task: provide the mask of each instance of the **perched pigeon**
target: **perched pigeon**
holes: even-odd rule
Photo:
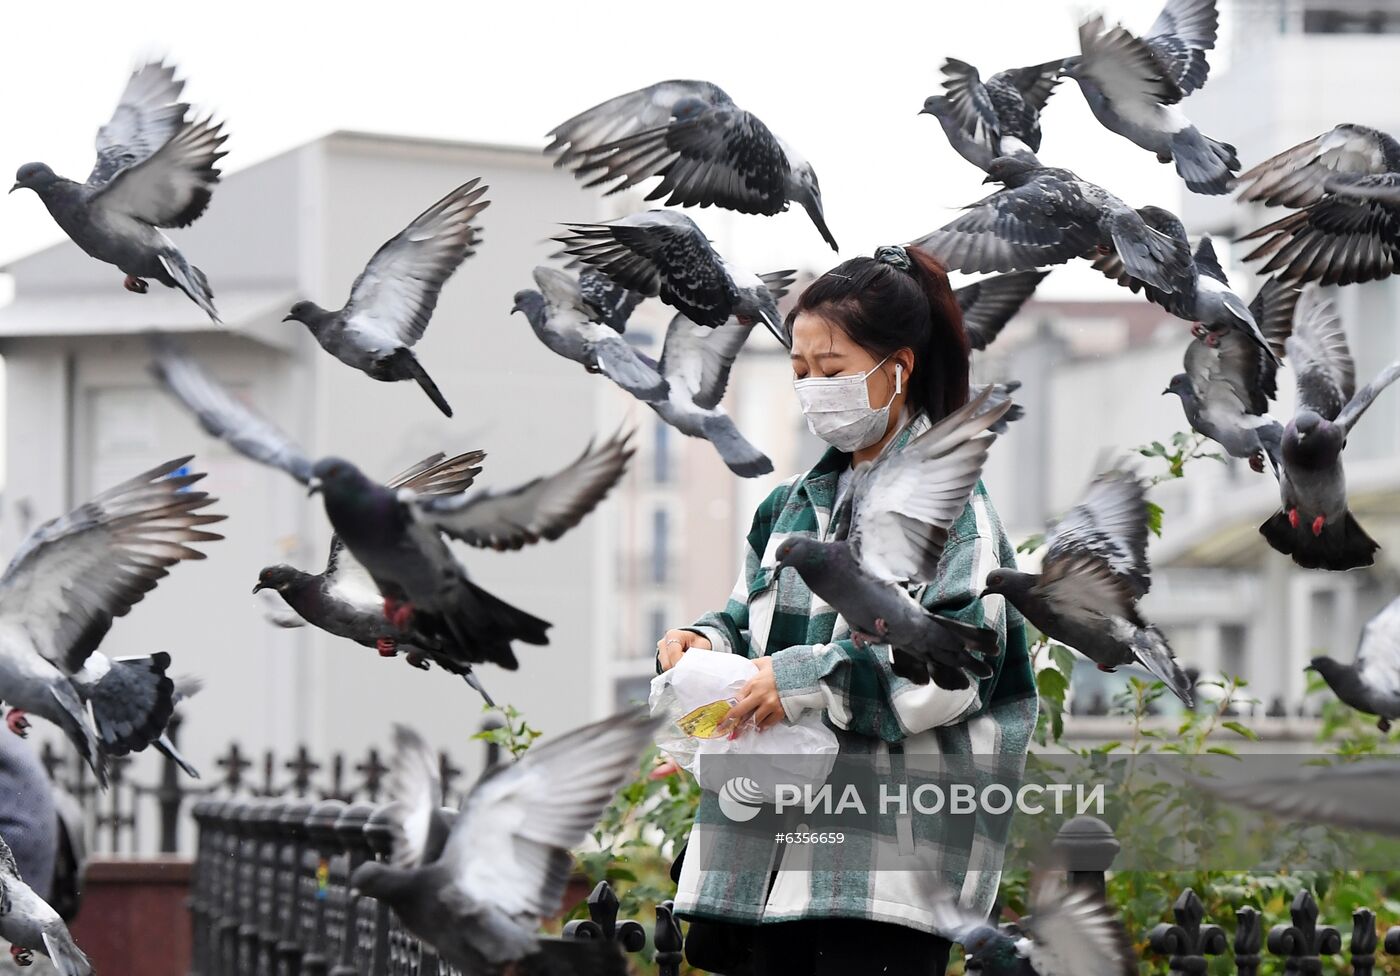
[[[1137,976],[1136,954],[1117,916],[1089,889],[1066,885],[1059,877],[1041,873],[1032,879],[1030,915],[1021,919],[1016,931],[999,930],[992,922],[963,908],[952,891],[946,891],[931,905],[937,930],[963,947],[969,966],[988,976]]]
[[[1294,775],[1239,781],[1210,778],[1192,778],[1191,785],[1201,792],[1278,817],[1349,829],[1368,831],[1400,838],[1400,788],[1397,784],[1397,764],[1391,759],[1372,759],[1329,766],[1299,765],[1299,771]]]
[[[1001,332],[1005,326],[1020,310],[1049,272],[1026,271],[993,276],[952,290],[963,314],[963,323],[973,350],[984,350]]]
[[[1297,208],[1293,213],[1243,236],[1240,240],[1266,239],[1244,258],[1248,261],[1268,259],[1260,271],[1293,283],[1348,284],[1382,279],[1394,273],[1400,251],[1400,143],[1387,134],[1364,126],[1345,123],[1274,156],[1239,176],[1239,201]]]
[[[274,589],[296,614],[294,626],[300,626],[303,621],[329,633],[378,650],[380,656],[391,657],[406,650],[408,664],[427,670],[430,661],[466,680],[491,705],[491,699],[479,683],[469,661],[457,659],[451,645],[414,629],[402,632],[386,619],[383,610],[383,599],[367,571],[347,551],[338,536],[332,537],[326,569],[313,575],[285,564],[264,567],[252,592]],[[458,493],[467,489],[481,469],[477,466],[486,456],[478,451],[447,458],[437,452],[385,483],[389,489],[409,489],[417,495],[441,495]]]
[[[568,167],[590,187],[610,183],[609,195],[659,175],[662,182],[644,198],[649,202],[666,197],[665,205],[715,206],[744,213],[771,215],[788,210],[790,201],[801,204],[831,249],[839,249],[825,222],[819,185],[814,169],[754,115],[738,107],[720,87],[705,81],[672,80],[620,95],[571,118],[551,131],[546,153],[557,153],[556,165]]]
[[[282,469],[323,497],[328,519],[349,553],[366,569],[384,600],[384,614],[398,631],[417,631],[451,646],[454,659],[472,663],[490,661],[512,670],[518,666],[511,645],[514,640],[545,645],[549,623],[512,607],[471,582],[443,539],[443,533],[478,548],[517,549],[544,539],[554,540],[579,523],[619,481],[632,454],[628,435],[615,436],[595,450],[591,444],[577,460],[551,476],[538,478],[503,493],[479,492],[441,496],[391,490],[370,480],[349,461],[328,457],[314,463],[279,429],[233,397],[194,362],[166,343],[158,343],[154,372],[158,381],[197,418],[202,427],[251,459]]]
[[[1185,414],[1192,429],[1221,445],[1230,456],[1248,460],[1254,469],[1261,472],[1266,458],[1277,474],[1284,427],[1267,413],[1269,404],[1276,396],[1277,357],[1283,354],[1285,341],[1291,334],[1299,290],[1271,278],[1265,281],[1249,308],[1273,355],[1269,355],[1240,330],[1222,331],[1213,346],[1203,337],[1192,338],[1184,357],[1184,371],[1173,376],[1164,394],[1178,394]]]
[[[1179,269],[1179,277],[1165,290],[1154,287],[1135,278],[1125,270],[1119,256],[1113,253],[1096,255],[1093,267],[1136,293],[1140,289],[1148,299],[1179,318],[1194,323],[1192,333],[1214,348],[1228,332],[1241,332],[1256,344],[1263,353],[1277,363],[1280,352],[1272,347],[1259,328],[1251,309],[1231,288],[1208,235],[1202,237],[1195,252],[1191,254],[1184,225],[1173,213],[1154,206],[1146,206],[1137,211],[1149,226],[1175,241],[1182,252],[1191,255],[1189,262]]]
[[[628,968],[612,940],[551,940],[538,935],[539,923],[557,913],[572,866],[571,849],[582,844],[619,789],[636,774],[642,751],[652,740],[654,724],[644,709],[635,709],[535,744],[518,761],[489,769],[467,796],[460,812],[443,837],[442,796],[435,755],[414,731],[397,725],[393,800],[388,813],[394,843],[387,864],[372,860],[358,867],[350,879],[353,888],[390,906],[406,929],[436,949],[440,957],[466,976],[545,976],[549,974],[625,974]]]
[[[557,354],[580,364],[589,372],[602,374],[644,403],[664,401],[668,392],[666,382],[651,365],[644,362],[635,348],[622,337],[621,332],[626,320],[616,304],[611,315],[601,310],[585,297],[583,285],[586,278],[594,290],[602,282],[621,293],[636,294],[620,288],[596,272],[586,271],[576,279],[566,272],[539,265],[532,274],[539,290],[522,290],[515,293],[512,313],[522,311],[535,334],[546,347]]]
[[[479,243],[480,228],[472,222],[490,203],[482,198],[487,189],[475,178],[459,186],[414,219],[404,230],[380,247],[353,284],[347,304],[339,310],[329,311],[308,300],[295,303],[283,321],[294,320],[303,323],[326,351],[374,379],[386,382],[414,380],[446,417],[452,417],[452,409],[410,349],[422,336],[435,309],[441,288]]]
[[[555,238],[576,261],[596,269],[618,284],[648,297],[657,296],[700,326],[718,327],[734,316],[745,326],[759,319],[779,341],[787,344],[775,298],[761,277],[740,271],[724,260],[690,217],[669,211],[652,210],[597,224],[568,224],[571,232]]]
[[[36,949],[48,957],[58,976],[91,976],[93,969],[86,956],[76,944],[58,912],[34,892],[21,876],[12,851],[4,839],[0,836],[0,937],[11,943],[10,952],[16,964],[21,967],[30,965]]]
[[[148,278],[181,290],[217,324],[219,319],[207,279],[158,228],[186,227],[204,213],[221,173],[215,166],[226,153],[220,148],[227,137],[209,120],[185,121],[189,106],[179,100],[185,82],[175,79],[175,67],[151,62],[133,72],[110,120],[97,131],[97,161],[85,184],[59,177],[45,163],[27,163],[19,169],[12,191],[27,187],[38,195],[58,225],[84,252],[125,272],[125,288],[145,294]]]
[[[1372,618],[1364,627],[1354,663],[1345,663],[1326,656],[1313,657],[1308,668],[1317,672],[1343,703],[1361,712],[1377,716],[1377,726],[1382,733],[1388,733],[1394,720],[1400,719],[1400,599],[1395,599]]]
[[[1340,320],[1332,304],[1311,290],[1301,298],[1292,335],[1285,344],[1298,386],[1295,415],[1285,426],[1282,439],[1280,485],[1282,508],[1259,527],[1269,544],[1304,568],[1345,570],[1372,565],[1378,544],[1367,535],[1349,511],[1342,455],[1348,433],[1377,396],[1400,376],[1400,360],[1389,365],[1366,387],[1355,390],[1355,369]]]
[[[1076,79],[1094,116],[1109,130],[1154,153],[1161,163],[1175,162],[1177,172],[1192,192],[1215,195],[1227,193],[1240,166],[1235,147],[1203,135],[1177,105],[1182,99],[1203,84],[1209,69],[1205,52],[1215,46],[1218,22],[1215,0],[1169,0],[1146,35],[1140,38],[1119,25],[1109,30],[1101,17],[1095,16],[1082,23],[1079,30],[1081,54],[1065,61],[1065,73]]]
[[[988,574],[984,593],[1001,594],[1044,634],[1081,652],[1105,672],[1121,666],[1139,662],[1190,708],[1193,704],[1192,681],[1178,664],[1162,633],[1142,619],[1136,603],[1151,587],[1147,556],[1148,510],[1144,484],[1130,472],[1115,470],[1096,476],[1077,505],[1050,530],[1039,575],[999,567]]]
[[[912,244],[941,259],[949,268],[967,273],[1026,270],[1063,263],[1098,249],[1103,253],[1116,251],[1130,275],[1170,292],[1190,264],[1189,248],[1147,225],[1139,214],[1114,195],[1067,170],[1042,166],[1034,157],[1024,153],[1015,157],[1001,157],[992,162],[984,182],[1002,182],[1005,188],[969,206],[967,213]]]
[[[107,757],[142,749],[162,735],[173,706],[173,683],[164,675],[170,659],[165,653],[113,662],[94,653],[115,618],[126,614],[179,561],[205,558],[192,544],[223,538],[200,528],[225,518],[202,511],[216,500],[189,488],[205,475],[176,473],[192,459],[185,456],[159,466],[103,492],[68,515],[51,520],[30,533],[0,580],[0,698],[12,707],[6,723],[19,734],[26,728],[25,713],[37,714],[61,728],[105,787]],[[86,717],[91,704],[96,732]]]
[[[951,526],[962,513],[976,485],[995,435],[988,430],[1010,410],[1009,398],[988,410],[989,390],[909,442],[902,451],[858,469],[846,500],[851,506],[848,538],[832,542],[802,537],[786,538],[776,551],[777,567],[795,569],[807,585],[847,621],[856,644],[889,644],[894,672],[911,681],[951,689],[968,688],[970,676],[988,679],[994,672],[983,656],[996,653],[996,632],[929,612],[910,592],[907,585],[929,583],[936,573]]]
[[[948,57],[942,66],[944,94],[927,97],[920,114],[929,114],[938,119],[952,147],[965,159],[985,171],[995,158],[1023,151],[1040,152],[1041,136],[1039,115],[1062,77],[1063,60],[997,72],[984,82],[973,65]]]

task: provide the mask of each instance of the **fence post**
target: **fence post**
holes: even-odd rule
[[[1372,976],[1375,960],[1375,953],[1378,941],[1376,932],[1375,913],[1365,908],[1359,908],[1353,911],[1353,927],[1349,945],[1353,976]]]
[[[1260,952],[1262,945],[1262,919],[1260,913],[1251,906],[1244,906],[1236,911],[1237,926],[1233,946],[1238,976],[1256,976],[1261,962]]]
[[[1149,950],[1154,953],[1169,956],[1169,970],[1175,976],[1197,976],[1208,971],[1207,955],[1219,955],[1227,951],[1227,939],[1224,931],[1220,926],[1212,924],[1202,925],[1205,913],[1204,906],[1192,888],[1187,888],[1179,896],[1172,909],[1176,924],[1163,923],[1152,928],[1148,934]]]
[[[185,793],[180,784],[181,771],[172,758],[167,755],[163,757],[161,778],[155,794],[159,809],[160,825],[160,853],[174,854],[179,850],[178,835],[180,811]],[[178,746],[178,732],[183,719],[177,710],[172,715],[166,727],[166,733],[172,744]]]
[[[329,899],[329,860],[334,854],[338,843],[334,829],[335,823],[346,804],[338,800],[325,800],[313,806],[305,819],[307,842],[302,859],[301,885],[302,889],[300,939],[305,953],[302,958],[302,976],[327,976],[330,961],[327,955],[327,911]]]
[[[278,940],[278,922],[275,893],[282,828],[280,818],[286,804],[279,802],[269,802],[261,805],[257,812],[255,827],[259,842],[256,875],[257,896],[256,903],[258,942],[255,972],[260,976],[276,976],[276,956]]]
[[[1110,826],[1101,819],[1087,815],[1079,815],[1065,822],[1058,831],[1051,845],[1056,864],[1067,871],[1069,884],[1074,887],[1086,888],[1096,893],[1100,899],[1106,900],[1106,874],[1121,848]]]
[[[683,940],[679,925],[674,916],[674,903],[669,900],[657,905],[653,941],[656,962],[658,967],[658,976],[679,976],[681,963],[683,962]]]
[[[1329,924],[1317,925],[1319,909],[1312,893],[1305,889],[1295,897],[1290,910],[1292,925],[1276,925],[1269,930],[1266,944],[1270,953],[1285,958],[1284,973],[1321,974],[1321,956],[1335,954],[1341,952],[1341,938],[1337,929]]]
[[[192,931],[192,962],[190,976],[206,976],[208,969],[208,934],[212,924],[212,875],[218,862],[211,849],[215,842],[215,829],[213,815],[220,803],[204,797],[194,805],[192,813],[198,827],[195,867],[189,903]]]
[[[349,880],[359,866],[374,856],[365,834],[365,825],[374,808],[371,804],[357,803],[345,808],[336,822],[335,830],[346,853],[345,886],[345,933],[339,958],[330,976],[359,976],[362,964],[371,958],[374,938],[374,900],[351,894]]]
[[[223,805],[219,812],[221,826],[222,850],[215,852],[220,855],[223,865],[219,873],[219,889],[217,895],[219,921],[215,935],[213,969],[217,976],[231,976],[236,973],[237,927],[237,887],[239,838],[236,826],[243,803],[233,802]]]
[[[373,906],[373,939],[369,957],[370,961],[368,976],[386,976],[389,972],[390,942],[390,911],[384,903],[374,899],[367,899]],[[381,807],[374,810],[366,820],[363,830],[366,844],[372,857],[386,858],[391,851],[394,834],[392,819],[387,807]]]
[[[258,915],[259,894],[257,873],[259,842],[258,823],[264,805],[261,801],[240,805],[238,817],[238,833],[240,840],[238,847],[237,886],[236,906],[238,927],[233,972],[240,974],[255,974],[259,944]]]
[[[312,807],[308,803],[298,801],[285,804],[279,822],[283,842],[278,853],[278,866],[273,899],[277,907],[279,930],[277,949],[277,976],[300,976],[302,956],[305,950],[299,941],[300,933],[300,914],[301,865],[306,836],[305,821]]]

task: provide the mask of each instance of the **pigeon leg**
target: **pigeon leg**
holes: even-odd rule
[[[1266,458],[1262,451],[1256,451],[1250,457],[1248,462],[1251,469],[1256,473],[1263,473]]]
[[[410,603],[402,603],[390,597],[384,597],[384,613],[386,618],[396,629],[401,631],[408,630],[413,616],[413,609]]]
[[[406,659],[411,666],[424,670],[430,670],[430,665],[424,653],[420,651],[412,651],[407,654]]]
[[[1192,324],[1190,331],[1193,337],[1202,340],[1209,334],[1209,330],[1205,327],[1204,323],[1197,322]]]
[[[1323,530],[1325,523],[1325,519],[1323,515],[1318,515],[1311,524],[1311,530],[1314,536],[1320,536]]]
[[[851,635],[851,639],[854,645],[859,649],[863,650],[870,646],[881,642],[880,637],[857,630],[852,630]]]
[[[1388,718],[1382,717],[1377,721],[1377,727],[1380,732],[1384,734],[1388,734],[1391,728],[1391,722]]]
[[[149,286],[147,282],[143,279],[132,275],[127,275],[124,281],[124,288],[134,293],[143,294],[147,293]]]
[[[22,738],[27,738],[30,725],[24,711],[17,708],[12,708],[6,717],[6,723],[10,731]]]
[[[11,945],[10,952],[15,964],[20,967],[26,967],[32,964],[33,960],[32,950],[16,945]]]
[[[1116,673],[1116,667],[1099,664],[1095,665],[1101,672],[1108,673]]]
[[[376,648],[379,655],[383,657],[393,657],[397,655],[398,651],[396,643],[393,639],[387,638],[379,638],[376,642]],[[389,613],[388,608],[386,604],[386,617]]]
[[[1288,509],[1287,513],[1289,523],[1292,528],[1297,529],[1300,523],[1299,513],[1296,507]]]

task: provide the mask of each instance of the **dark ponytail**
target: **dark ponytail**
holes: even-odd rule
[[[970,346],[957,300],[953,295],[944,266],[934,257],[910,247],[908,270],[868,256],[849,259],[812,282],[802,293],[784,323],[790,337],[795,316],[804,312],[819,315],[841,329],[850,339],[878,360],[906,346],[914,352],[914,367],[907,385],[907,402],[914,413],[922,410],[935,422],[964,405],[968,400]]]

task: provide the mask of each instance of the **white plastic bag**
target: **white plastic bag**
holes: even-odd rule
[[[657,730],[656,742],[678,765],[695,775],[702,788],[715,793],[736,776],[751,779],[765,798],[773,801],[777,785],[791,785],[799,788],[820,786],[830,775],[838,749],[837,738],[816,712],[806,712],[795,724],[783,721],[760,731],[751,718],[743,722],[736,737],[714,734],[717,726],[737,702],[739,691],[758,671],[753,661],[735,654],[691,648],[673,668],[653,679],[648,700],[652,716],[666,719]]]

